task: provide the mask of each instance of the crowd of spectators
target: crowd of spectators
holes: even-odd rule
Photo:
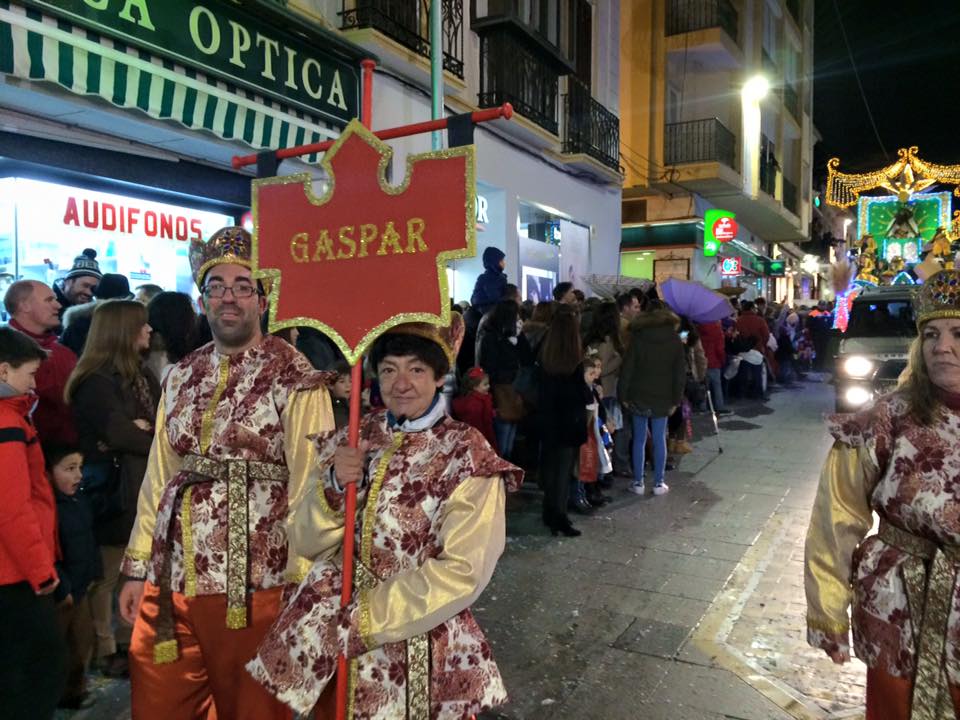
[[[62,663],[66,685],[23,689],[75,709],[89,701],[85,681],[88,665],[111,677],[125,677],[131,628],[115,616],[121,560],[131,529],[150,448],[163,380],[173,365],[210,340],[210,330],[191,296],[147,284],[131,290],[127,277],[100,272],[94,251],[84,251],[55,288],[31,279],[13,282],[3,299],[10,327],[0,329],[0,456],[17,481],[4,483],[0,492],[0,587],[6,607],[21,608],[23,623],[54,663]],[[569,513],[589,514],[610,501],[609,491],[620,477],[629,492],[659,496],[668,492],[667,474],[691,448],[691,417],[710,408],[725,416],[732,397],[764,398],[772,382],[791,383],[811,368],[817,355],[810,329],[796,312],[761,302],[731,301],[730,316],[716,323],[697,324],[676,315],[651,291],[632,290],[612,300],[588,299],[568,282],[558,284],[552,300],[526,304],[503,272],[503,252],[489,250],[471,302],[462,304],[467,336],[443,389],[449,413],[477,428],[500,455],[528,469],[543,491],[543,522],[554,535],[579,536]],[[281,334],[319,369],[331,371],[331,395],[337,427],[348,424],[352,371],[335,344],[316,330],[303,328]],[[379,406],[377,379],[369,371],[361,389],[363,408]],[[61,630],[61,647],[48,631],[51,623]],[[37,595],[50,600],[41,604],[26,602]]]

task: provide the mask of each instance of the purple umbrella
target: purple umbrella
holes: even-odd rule
[[[728,298],[698,283],[670,278],[661,284],[659,288],[662,296],[667,305],[676,313],[687,318],[693,322],[704,323],[717,321],[729,316],[733,310]]]

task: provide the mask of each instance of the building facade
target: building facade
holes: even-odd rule
[[[474,133],[477,154],[478,206],[477,258],[452,263],[448,271],[453,300],[469,300],[476,279],[483,271],[481,256],[487,247],[497,247],[505,253],[507,278],[519,286],[525,300],[546,298],[556,283],[569,280],[583,289],[585,274],[617,272],[620,218],[620,186],[618,97],[619,35],[617,27],[620,10],[618,0],[443,0],[444,112],[455,115],[510,102],[516,113],[511,120],[478,125]],[[311,5],[350,41],[379,56],[381,63],[374,87],[373,126],[380,129],[430,118],[428,0],[315,0]],[[431,150],[429,135],[395,141],[394,168],[403,168],[407,155]],[[290,5],[310,6],[306,0]]]
[[[622,159],[625,166],[621,268],[622,274],[661,280],[671,276],[699,280],[711,287],[742,285],[748,297],[761,295],[777,299],[800,297],[811,282],[803,278],[801,243],[808,239],[812,208],[811,177],[815,132],[812,119],[813,35],[813,0],[636,0],[621,6],[621,57]],[[736,219],[735,239],[722,243],[716,256],[704,251],[704,218],[710,209],[723,209]]]
[[[85,246],[97,249],[103,270],[185,291],[190,288],[185,240],[242,219],[250,206],[250,183],[257,169],[234,170],[232,156],[335,138],[350,119],[361,114],[360,61],[376,59],[373,109],[374,130],[431,119],[427,0],[0,0],[0,269],[0,274],[56,281]],[[453,299],[469,299],[484,248],[495,245],[505,251],[509,278],[536,294],[548,292],[552,284],[592,272],[616,272],[620,229],[617,0],[436,0],[443,3],[445,113],[458,114],[511,101],[517,115],[475,130],[478,186],[478,259],[458,262],[449,269]],[[401,183],[407,155],[431,150],[429,134],[390,142],[395,150],[390,180]],[[281,162],[279,173],[309,172],[320,185],[326,180],[315,156]]]

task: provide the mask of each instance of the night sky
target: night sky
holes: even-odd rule
[[[815,43],[814,120],[823,139],[815,148],[814,178],[826,177],[826,161],[832,156],[840,157],[842,171],[870,170],[895,161],[897,148],[918,145],[921,159],[944,164],[960,163],[960,2],[953,0],[816,0]],[[886,160],[871,126],[851,65],[836,14],[840,11],[870,108],[887,153]]]

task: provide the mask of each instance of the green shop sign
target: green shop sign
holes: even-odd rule
[[[264,24],[262,7],[255,15],[237,0],[206,0],[199,2],[188,0],[24,0],[29,4],[130,45],[149,50],[187,66],[200,68],[222,78],[343,124],[360,115],[360,72],[358,64],[320,50],[306,39],[286,30]]]

